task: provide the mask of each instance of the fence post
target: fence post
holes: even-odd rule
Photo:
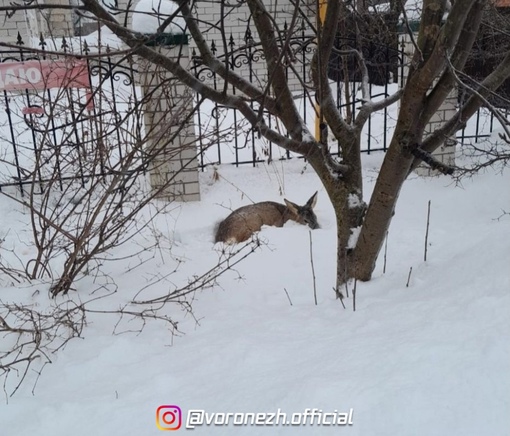
[[[194,129],[193,112],[193,94],[188,88],[175,79],[169,71],[145,60],[139,59],[140,83],[143,95],[146,99],[144,111],[144,119],[148,150],[162,149],[150,163],[149,170],[151,189],[158,191],[155,197],[168,201],[178,200],[183,201],[199,201],[200,197],[196,139]],[[183,68],[190,69],[190,62],[187,35],[181,34],[173,35],[168,33],[154,43],[153,48],[166,56],[178,61]],[[174,140],[170,139],[178,133]]]
[[[456,114],[457,98],[458,93],[457,88],[454,88],[447,97],[441,106],[432,117],[425,129],[424,137],[426,137],[440,127]],[[455,165],[456,140],[455,136],[447,138],[441,146],[432,153],[433,157],[440,162],[449,166]],[[404,49],[403,57],[409,60],[413,57],[414,47],[410,37],[406,32],[403,43]],[[442,174],[436,170],[431,169],[428,165],[421,163],[415,171],[419,176],[430,176]],[[418,28],[419,22],[410,21],[410,26],[413,31]],[[404,69],[404,80],[406,80],[408,72],[407,65]]]
[[[456,112],[457,98],[457,88],[454,88],[434,115],[433,115],[425,129],[424,137],[428,136],[450,119],[455,116]],[[455,155],[457,140],[454,135],[446,139],[441,146],[432,153],[433,157],[440,162],[451,167],[455,165]],[[436,170],[431,169],[428,165],[422,164],[416,169],[416,174],[424,176],[429,176],[440,175],[441,173]]]

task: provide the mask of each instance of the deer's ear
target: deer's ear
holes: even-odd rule
[[[318,191],[316,191],[316,193],[307,201],[306,206],[309,207],[313,209],[315,207],[317,200]]]
[[[286,199],[284,199],[284,201],[289,210],[296,215],[298,215],[298,207],[295,203],[291,202]]]

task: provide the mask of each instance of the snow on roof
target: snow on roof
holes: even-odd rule
[[[134,9],[132,24],[132,30],[142,33],[155,33],[160,25],[169,17],[178,10],[178,5],[170,0],[140,0],[137,4]],[[178,34],[184,34],[185,22],[181,15],[177,15],[165,30],[165,33]]]

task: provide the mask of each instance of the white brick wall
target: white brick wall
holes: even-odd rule
[[[55,9],[41,12],[36,10],[24,11],[17,10],[12,17],[2,16],[2,22],[0,26],[0,41],[10,43],[16,43],[18,32],[21,36],[25,45],[30,45],[31,41],[31,37],[38,39],[41,33],[45,37],[53,36],[56,37],[69,36],[73,34],[71,15],[71,10],[65,10]],[[69,0],[51,0],[51,4],[58,4],[69,5]],[[0,6],[10,6],[12,0],[0,0]]]
[[[8,18],[4,14],[1,19],[0,30],[0,41],[10,43],[16,43],[16,39],[19,31],[22,38],[26,42],[28,38],[28,29],[25,12],[23,11],[16,11],[13,16]],[[0,6],[9,6],[11,2],[8,0],[0,0]]]

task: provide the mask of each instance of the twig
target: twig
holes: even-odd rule
[[[349,297],[348,280],[345,280],[344,284],[345,288],[346,296],[348,299]],[[347,270],[347,261],[344,261],[344,277],[348,277]],[[340,295],[343,299],[343,296],[337,289],[337,294],[341,294]],[[338,298],[338,295],[337,296]]]
[[[507,218],[510,214],[510,213],[505,211],[506,210],[502,210],[502,211],[501,215],[494,219],[492,220],[500,221],[503,217],[507,216]]]
[[[312,237],[311,230],[309,230],[310,251],[310,258],[312,274],[313,281],[314,297],[315,305],[317,305],[317,297],[316,280],[314,268],[313,258],[313,254]]]
[[[423,54],[414,36],[414,32],[411,28],[408,17],[407,18],[405,3],[407,2],[401,0],[400,4],[400,8],[407,31],[407,35],[408,35],[414,48],[414,53],[419,53],[420,58],[419,56],[420,61],[423,61]]]
[[[333,291],[334,291],[337,297],[337,299],[339,299],[344,309],[346,309],[346,307],[343,301],[344,297],[342,293],[340,292],[339,292],[338,288],[333,287]]]
[[[384,275],[386,271],[387,259],[387,251],[388,237],[389,231],[386,231],[385,243],[384,254],[383,272]]]
[[[410,280],[412,271],[412,267],[410,267],[410,268],[407,281],[406,286],[407,287],[409,287]]]
[[[289,295],[285,287],[284,290],[286,294],[288,299],[291,306],[293,306],[293,304]]]
[[[430,217],[431,199],[430,201],[429,199],[428,204],[427,220],[426,227],[425,241],[424,252],[424,260],[426,263],[427,259],[427,255],[428,239],[429,229]]]
[[[355,313],[356,309],[356,296],[357,284],[357,280],[355,277],[354,281],[354,285],[352,293],[353,293],[353,310]]]

